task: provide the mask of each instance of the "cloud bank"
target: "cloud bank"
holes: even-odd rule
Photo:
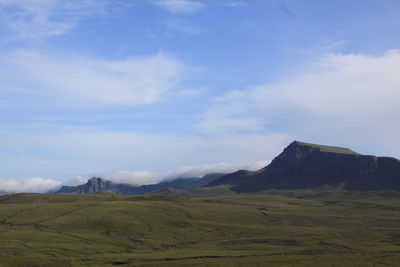
[[[49,179],[40,178],[36,177],[37,178],[30,178],[21,180],[7,179],[0,179],[0,194],[20,193],[24,192],[37,193],[45,193],[60,187],[62,183]]]
[[[204,175],[217,172],[222,173],[227,173],[242,169],[257,170],[267,165],[268,161],[259,161],[254,163],[246,165],[236,165],[223,163],[192,167],[183,167],[167,173],[154,173],[146,171],[119,171],[93,174],[92,176],[99,177],[118,183],[122,183],[134,185],[142,185],[158,183],[162,181],[178,178],[203,177]],[[60,188],[63,185],[72,185],[74,186],[86,183],[90,177],[86,178],[79,176],[65,182],[61,182],[50,179],[38,178],[31,178],[19,180],[11,179],[0,179],[0,194],[23,193],[44,193],[53,192]]]
[[[262,168],[266,166],[269,162],[265,160],[261,160],[250,164],[226,164],[228,163],[211,164],[199,166],[191,166],[181,167],[173,171],[168,172],[163,174],[150,172],[146,171],[117,171],[115,172],[101,173],[93,176],[103,177],[107,179],[115,182],[136,185],[142,185],[158,183],[162,181],[176,179],[174,178],[179,178],[202,177],[207,174],[214,173],[228,173],[236,171],[240,169],[253,170],[257,170]]]

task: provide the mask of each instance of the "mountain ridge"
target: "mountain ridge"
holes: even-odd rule
[[[89,194],[98,192],[111,191],[118,194],[143,194],[156,192],[165,189],[169,188],[182,189],[191,189],[204,186],[213,181],[224,175],[225,174],[219,173],[212,173],[208,174],[201,178],[197,177],[179,177],[174,179],[163,181],[159,183],[149,185],[135,186],[123,183],[116,183],[106,179],[97,177],[93,177],[89,179],[87,183],[81,185],[75,186],[64,186],[55,192],[57,194],[67,193],[68,194],[74,193],[79,194]]]
[[[319,188],[339,188],[351,191],[392,190],[400,190],[400,162],[397,158],[385,157],[378,157],[371,155],[363,155],[345,147],[320,145],[298,141],[293,141],[276,157],[272,160],[270,164],[256,171],[242,170],[227,174],[216,173],[206,175],[202,178],[196,177],[178,178],[150,185],[135,186],[121,183],[115,183],[106,179],[94,177],[88,180],[86,184],[75,186],[64,186],[54,193],[69,193],[88,194],[98,192],[110,191],[120,194],[142,194],[167,191],[171,188],[181,190],[190,190],[202,187],[211,187],[223,185],[229,185],[233,192],[242,193],[255,193],[272,189],[285,190]]]
[[[343,184],[343,188],[347,190],[378,190],[389,189],[400,190],[400,160],[388,157],[378,157],[370,155],[363,155],[343,147],[329,146],[307,143],[298,141],[294,141],[285,148],[277,157],[273,159],[269,165],[255,172],[247,172],[243,170],[228,174],[215,181],[211,182],[208,186],[215,186],[225,184],[233,185],[232,190],[241,193],[253,193],[271,189],[303,189],[316,187],[326,185],[332,185]]]

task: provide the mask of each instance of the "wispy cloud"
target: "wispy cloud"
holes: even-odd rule
[[[400,107],[397,100],[400,99],[400,77],[398,73],[400,66],[400,51],[389,51],[383,55],[376,56],[357,54],[327,54],[309,66],[301,69],[300,73],[285,80],[271,84],[266,84],[243,90],[232,91],[215,100],[213,106],[205,113],[199,127],[205,132],[247,132],[262,131],[268,133],[290,132],[294,135],[321,142],[332,143],[341,143],[345,142],[354,145],[369,146],[373,143],[378,144],[382,147],[400,149],[398,138],[400,131],[399,121]]]
[[[202,3],[197,1],[185,0],[160,0],[153,2],[158,6],[164,8],[170,12],[176,14],[182,13],[183,14],[187,14],[192,13],[196,11],[205,7],[205,4]]]
[[[46,54],[35,51],[19,51],[2,55],[0,61],[0,77],[3,81],[0,87],[0,91],[10,96],[19,97],[26,95],[37,98],[44,104],[48,103],[52,105],[80,107],[101,106],[131,106],[154,103],[161,99],[162,95],[179,83],[184,66],[180,62],[169,56],[160,53],[152,56],[131,58],[116,61],[86,58],[61,54]]]
[[[240,24],[239,29],[242,29],[247,30],[252,29],[256,29],[258,27],[257,24],[249,21],[244,21]]]
[[[195,124],[202,132],[210,134],[226,134],[246,132],[255,132],[263,130],[267,123],[263,117],[258,115],[259,107],[254,104],[254,99],[250,96],[250,91],[244,90],[233,90],[220,97],[215,98],[211,105],[212,105],[206,112],[201,115],[201,119]]]
[[[230,7],[241,7],[246,6],[249,4],[243,1],[228,1],[222,4],[225,6]]]
[[[171,19],[166,22],[166,26],[171,29],[173,30],[180,31],[180,32],[192,35],[196,35],[207,32],[208,31],[204,29],[197,26],[192,25],[189,21],[181,19]]]
[[[72,0],[68,1],[58,0],[0,0],[0,29],[8,33],[8,40],[16,38],[26,40],[31,40],[35,41],[44,39],[49,37],[63,34],[71,29],[81,20],[93,15],[103,15],[107,12],[106,5],[109,0]]]

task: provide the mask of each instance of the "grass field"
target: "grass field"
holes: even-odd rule
[[[24,194],[0,196],[0,266],[284,266],[400,266],[400,194],[394,192],[342,193],[282,192],[265,194],[234,194],[219,196],[203,196],[199,193],[196,197],[169,195],[135,196],[123,196],[107,193],[88,195],[56,195]]]

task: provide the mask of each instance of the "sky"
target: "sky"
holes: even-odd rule
[[[263,167],[293,140],[348,147],[360,153],[400,157],[400,1],[396,0],[217,0],[0,0],[0,192],[44,192],[64,184],[77,184],[92,176],[100,176],[115,181],[136,184],[150,184],[169,177],[200,175],[216,171],[227,172],[239,169],[255,169]]]

